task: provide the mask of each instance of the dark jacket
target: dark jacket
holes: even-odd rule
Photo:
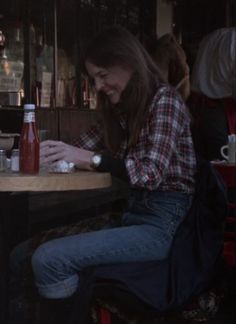
[[[222,261],[223,241],[223,225],[227,210],[226,190],[219,176],[209,162],[203,161],[199,161],[196,177],[196,190],[192,206],[186,218],[180,226],[174,239],[170,254],[167,259],[160,261],[141,262],[103,266],[98,266],[92,269],[89,269],[81,275],[81,282],[76,313],[80,319],[78,323],[83,323],[95,288],[108,280],[114,283],[121,289],[129,292],[154,309],[159,312],[164,312],[178,309],[182,307],[193,298],[208,288],[216,278],[219,273],[220,266]]]

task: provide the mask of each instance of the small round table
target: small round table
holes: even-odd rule
[[[0,270],[1,274],[0,281],[0,323],[8,324],[8,298],[9,264],[10,242],[12,233],[11,212],[12,203],[11,194],[14,192],[32,192],[69,191],[74,190],[79,191],[106,188],[112,185],[111,175],[108,173],[101,173],[90,171],[78,171],[71,173],[47,173],[42,171],[38,174],[32,175],[28,175],[20,173],[6,172],[0,172]],[[24,207],[19,211],[18,215],[21,219],[22,224],[25,224],[23,219],[27,219],[28,211],[28,195],[23,204]]]
[[[0,192],[18,191],[56,191],[79,190],[85,190],[105,188],[111,186],[111,177],[109,173],[103,173],[88,171],[78,171],[71,173],[51,173],[41,172],[38,174],[28,175],[20,173],[6,172],[0,172]]]

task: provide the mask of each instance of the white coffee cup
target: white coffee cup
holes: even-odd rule
[[[230,163],[235,164],[236,162],[236,135],[233,134],[228,136],[228,143],[229,144],[222,146],[220,151],[222,156],[225,159]],[[225,152],[227,149],[228,153],[226,154]]]

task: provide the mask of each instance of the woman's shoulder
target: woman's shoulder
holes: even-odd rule
[[[152,105],[162,99],[171,100],[176,100],[181,102],[182,104],[183,102],[182,98],[178,92],[174,87],[167,83],[160,83],[157,87],[152,100]]]
[[[173,118],[179,116],[184,116],[185,120],[188,121],[190,120],[190,115],[187,107],[182,97],[176,89],[170,85],[165,83],[159,85],[158,86],[154,95],[151,103],[149,107],[149,112],[151,115],[156,114],[164,114],[171,115]]]

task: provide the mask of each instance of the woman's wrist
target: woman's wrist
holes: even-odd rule
[[[102,154],[96,153],[94,152],[92,156],[91,157],[91,163],[90,163],[92,168],[95,169],[99,167],[101,165],[102,161]]]
[[[120,178],[120,179],[128,182],[129,180],[127,169],[126,170],[125,160],[121,159],[119,159],[112,157],[110,154],[104,153],[102,154],[101,155],[101,160],[100,164],[96,167],[96,170],[100,172],[110,172],[112,176],[114,176]]]
[[[92,171],[93,169],[91,163],[92,156],[94,155],[94,152],[81,149],[79,149],[79,156],[78,160],[76,164],[76,167],[79,169],[83,169]]]

